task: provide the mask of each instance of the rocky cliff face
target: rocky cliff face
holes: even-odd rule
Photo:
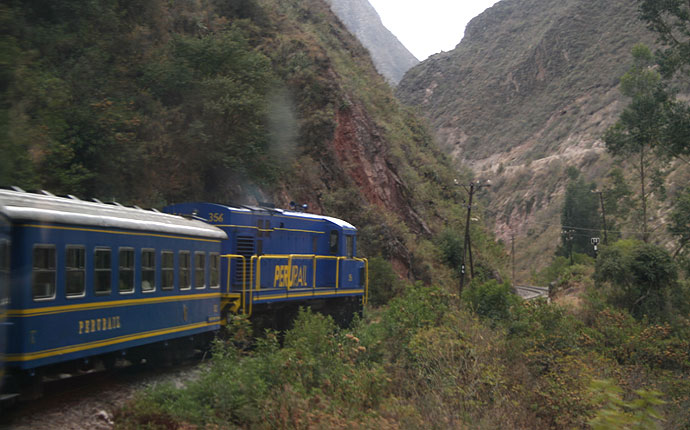
[[[419,63],[418,59],[412,54],[405,47],[383,24],[377,12],[367,0],[327,0],[333,11],[346,26],[370,52],[376,68],[386,79],[390,84],[397,85],[406,71]]]
[[[409,71],[398,86],[397,95],[406,103],[417,106],[432,124],[438,141],[457,161],[473,168],[478,176],[492,179],[494,183],[489,208],[493,215],[494,230],[507,241],[514,232],[519,239],[524,268],[545,250],[553,250],[559,241],[561,199],[565,184],[565,168],[575,166],[590,180],[603,178],[611,163],[601,139],[604,130],[614,122],[624,103],[617,87],[619,78],[631,64],[630,50],[635,43],[653,44],[654,39],[637,19],[635,3],[621,0],[603,2],[591,0],[503,0],[470,22],[462,42],[453,51],[436,55]]]

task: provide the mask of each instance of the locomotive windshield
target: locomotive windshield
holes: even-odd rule
[[[337,254],[338,250],[338,243],[339,235],[337,230],[331,230],[330,239],[330,250],[331,254]]]

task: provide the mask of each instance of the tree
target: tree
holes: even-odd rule
[[[597,195],[592,192],[595,188],[594,183],[587,183],[584,178],[580,177],[571,181],[567,187],[561,215],[561,221],[563,233],[561,237],[562,243],[558,254],[567,255],[572,252],[583,253],[594,257],[594,251],[590,241],[591,236],[597,235],[601,227],[601,219],[599,213],[599,203]]]
[[[642,238],[646,243],[649,239],[648,215],[649,196],[651,192],[650,183],[656,169],[658,173],[662,158],[658,150],[663,139],[663,127],[665,123],[668,95],[663,86],[660,73],[653,69],[653,57],[649,48],[643,45],[636,45],[633,49],[634,64],[621,79],[621,92],[632,99],[630,103],[623,111],[618,121],[605,133],[604,140],[608,151],[615,156],[633,158],[640,186],[639,196],[641,204]]]
[[[641,19],[646,22],[648,28],[657,34],[660,42],[665,46],[658,54],[658,59],[664,76],[669,77],[690,64],[690,6],[686,0],[641,0],[639,10]]]
[[[683,74],[687,76],[690,71],[690,4],[685,0],[641,0],[639,10],[641,19],[646,23],[648,28],[658,35],[658,40],[664,47],[656,53],[656,58],[661,74],[664,78],[670,78],[677,74]],[[690,106],[686,103],[672,97],[669,103],[667,111],[667,121],[664,133],[664,143],[663,148],[670,156],[683,159],[686,163],[688,162],[684,157],[690,155]]]
[[[677,286],[678,270],[671,256],[666,250],[658,246],[634,240],[623,240],[603,248],[596,263],[595,279],[600,286],[607,281],[613,288],[608,299],[613,304],[626,309],[635,317],[639,319],[647,316],[653,320],[661,320],[667,318],[666,307],[666,297]]]

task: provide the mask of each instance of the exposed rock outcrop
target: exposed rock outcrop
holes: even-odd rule
[[[327,0],[334,12],[345,25],[360,41],[370,52],[377,70],[393,85],[397,85],[406,71],[419,63],[418,59],[384,26],[377,12],[367,0]]]

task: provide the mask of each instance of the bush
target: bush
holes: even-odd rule
[[[394,271],[391,263],[387,260],[381,257],[373,257],[369,259],[369,303],[375,306],[379,306],[385,304],[399,292],[401,288],[398,277]]]
[[[454,230],[450,229],[446,229],[441,233],[437,239],[438,241],[438,246],[441,252],[443,262],[456,272],[457,276],[460,276],[461,272],[462,259],[463,255],[464,240],[462,236]]]
[[[569,258],[562,256],[558,256],[554,257],[550,265],[540,271],[535,280],[538,285],[548,285],[552,283],[561,284],[565,283],[569,278],[569,273],[573,273],[573,266],[590,267],[594,266],[594,259],[585,254],[575,253],[573,255],[573,261],[575,263],[571,266]],[[581,268],[579,270],[581,273],[587,271]]]
[[[495,323],[509,320],[511,307],[519,302],[520,298],[512,292],[512,288],[509,282],[505,282],[500,284],[495,280],[490,280],[482,284],[472,283],[463,291],[462,296],[463,302],[480,317],[488,319]]]
[[[653,430],[658,428],[658,423],[661,417],[658,407],[666,402],[660,399],[661,393],[655,391],[639,390],[635,392],[637,399],[630,401],[624,400],[621,389],[611,381],[605,380],[593,381],[592,390],[597,396],[597,401],[603,405],[589,422],[593,430],[613,430],[622,429]]]
[[[687,338],[687,334],[680,328],[674,329],[670,324],[650,324],[646,321],[639,321],[635,319],[625,310],[606,308],[599,311],[589,327],[585,328],[581,336],[581,341],[583,345],[598,352],[603,356],[609,357],[624,365],[633,365],[672,370],[685,370],[690,369],[690,342]]]
[[[294,328],[286,333],[284,345],[281,349],[276,333],[268,331],[264,337],[255,341],[255,347],[250,350],[238,349],[234,335],[228,342],[216,342],[211,363],[198,379],[189,383],[186,388],[178,389],[168,385],[156,387],[143,393],[125,408],[117,418],[124,428],[186,428],[183,422],[208,428],[226,428],[236,426],[247,428],[296,428],[299,422],[318,421],[328,415],[328,419],[345,422],[358,422],[376,418],[375,413],[368,416],[370,409],[376,407],[383,397],[387,384],[382,367],[366,359],[367,349],[353,334],[341,332],[331,318],[301,310],[294,323]],[[314,408],[324,408],[319,415],[311,412]]]
[[[609,283],[611,287],[607,298],[610,303],[628,310],[635,318],[640,319],[646,316],[654,321],[665,320],[669,319],[667,302],[667,298],[671,291],[677,287],[678,271],[676,264],[666,250],[655,245],[631,240],[623,240],[603,248],[596,265],[595,279],[600,286],[604,283]]]
[[[416,284],[408,287],[402,295],[390,301],[382,316],[382,341],[386,343],[385,348],[391,360],[395,361],[408,352],[406,346],[419,330],[440,325],[448,315],[451,296],[440,289],[435,287],[425,287],[420,284]]]

